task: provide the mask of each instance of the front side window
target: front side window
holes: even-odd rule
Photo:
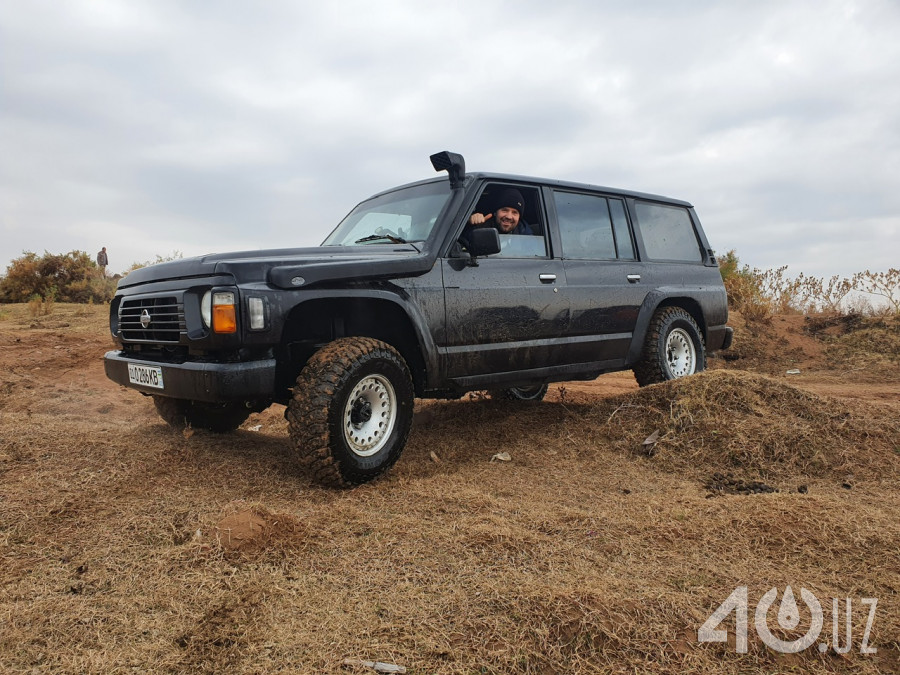
[[[494,257],[523,258],[534,258],[547,257],[548,249],[543,225],[544,219],[539,190],[533,187],[500,183],[492,183],[485,186],[472,212],[460,238],[460,242],[465,248],[469,232],[476,227],[492,227],[498,231],[501,249]],[[472,218],[476,214],[480,214],[482,222],[473,225]],[[517,215],[513,216],[509,212],[510,207],[514,209]]]
[[[322,246],[344,246],[399,243],[423,241],[428,238],[450,195],[449,182],[443,180],[396,190],[365,201],[352,210],[324,241]]]
[[[639,201],[635,205],[637,220],[649,259],[693,262],[702,262],[702,256],[699,244],[687,208]]]

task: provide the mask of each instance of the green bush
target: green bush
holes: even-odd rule
[[[61,302],[108,302],[115,294],[116,280],[106,277],[88,253],[81,251],[72,251],[66,254],[53,254],[46,252],[41,256],[27,250],[22,256],[13,260],[7,268],[6,274],[0,281],[0,302],[28,302],[35,298]]]

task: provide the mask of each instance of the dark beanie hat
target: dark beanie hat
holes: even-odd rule
[[[505,188],[494,201],[493,207],[495,211],[501,208],[507,207],[516,209],[519,212],[520,216],[524,214],[524,200],[521,193],[516,188]]]

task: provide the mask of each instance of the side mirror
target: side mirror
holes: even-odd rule
[[[498,231],[492,227],[478,227],[471,230],[468,234],[469,246],[468,245],[469,252],[472,256],[477,257],[498,253],[501,249]]]

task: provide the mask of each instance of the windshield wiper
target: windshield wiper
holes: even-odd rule
[[[405,244],[408,242],[400,237],[384,234],[373,234],[357,240],[354,243],[358,244],[363,243],[381,240],[388,240],[393,243],[400,244]]]

